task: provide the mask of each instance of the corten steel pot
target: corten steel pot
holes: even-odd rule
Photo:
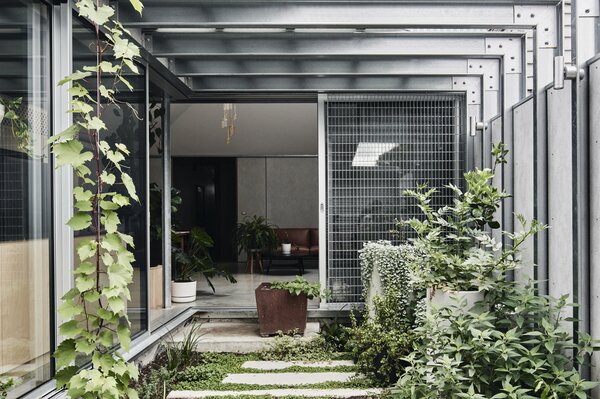
[[[255,292],[259,323],[260,336],[267,336],[276,334],[280,332],[286,333],[297,332],[303,334],[306,327],[307,317],[307,299],[306,295],[302,294],[298,296],[290,294],[287,290],[277,289],[270,289],[270,283],[263,283],[256,288]]]

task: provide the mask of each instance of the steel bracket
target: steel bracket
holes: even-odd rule
[[[460,91],[466,91],[467,105],[481,105],[482,101],[482,96],[481,85],[482,77],[466,76],[456,76],[452,78],[452,84],[453,90]]]
[[[489,59],[468,59],[468,69],[467,73],[470,75],[483,75],[483,90],[488,91],[492,90],[495,91],[499,90],[500,83],[499,68],[499,63],[497,60]]]
[[[504,65],[504,72],[509,73],[518,74],[522,73],[522,59],[523,55],[522,44],[522,40],[520,39],[510,37],[506,38],[487,37],[485,40],[486,54],[495,55],[499,54],[505,56]]]
[[[537,27],[538,46],[541,48],[557,48],[557,42],[558,22],[556,17],[557,13],[556,6],[552,5],[514,5],[514,20],[515,24],[532,25]]]
[[[576,10],[577,8],[577,17],[600,17],[600,2],[597,0],[578,0]]]

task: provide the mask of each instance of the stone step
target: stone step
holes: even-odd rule
[[[196,348],[197,352],[218,352],[241,353],[249,353],[258,352],[269,348],[274,341],[275,337],[261,337],[259,333],[258,322],[239,321],[225,322],[203,322],[196,332],[201,336]],[[320,326],[318,322],[308,322],[306,328],[304,338],[311,338],[318,334]],[[174,341],[182,341],[191,326],[188,326],[177,333],[173,338]]]
[[[266,396],[270,396],[274,398],[287,397],[306,397],[349,398],[368,398],[375,397],[381,394],[382,390],[378,388],[362,389],[338,388],[340,389],[283,389],[261,390],[237,391],[173,391],[166,397],[169,399],[196,399],[212,397]]]
[[[287,386],[308,385],[332,382],[347,382],[357,374],[353,372],[323,372],[315,373],[286,372],[282,373],[251,373],[229,374],[223,379],[223,383],[255,385],[266,385]]]
[[[314,362],[300,361],[247,361],[242,364],[241,368],[246,369],[253,369],[269,371],[270,370],[284,370],[293,367],[316,368],[331,368],[347,366],[353,366],[356,364],[351,360],[336,360],[334,361],[318,361]]]

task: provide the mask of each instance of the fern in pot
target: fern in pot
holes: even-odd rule
[[[194,280],[194,273],[200,273],[203,275],[213,292],[215,292],[215,287],[210,279],[219,276],[226,278],[229,282],[233,283],[237,282],[233,276],[228,272],[217,268],[214,263],[208,250],[214,246],[214,241],[207,232],[199,228],[192,228],[190,235],[190,240],[189,249],[186,251],[180,248],[173,248],[174,280],[172,283],[172,301],[180,303],[185,302],[191,302],[195,300],[197,291],[197,281]]]
[[[499,252],[502,246],[489,235],[489,230],[498,229],[501,224],[493,218],[503,202],[510,195],[491,185],[497,166],[506,163],[507,152],[501,143],[493,149],[495,161],[492,169],[478,169],[465,173],[466,191],[452,184],[446,186],[455,194],[453,204],[434,210],[431,205],[431,198],[437,191],[421,185],[415,190],[407,190],[404,194],[415,199],[423,217],[400,222],[400,228],[408,227],[416,233],[416,238],[412,239],[416,255],[411,257],[408,262],[416,282],[423,288],[427,289],[428,305],[438,307],[446,306],[458,301],[464,302],[465,308],[470,309],[483,298],[483,293],[495,280],[495,274],[505,272],[517,266],[512,262],[500,262],[495,257],[487,255]]]
[[[263,252],[272,250],[277,247],[277,238],[274,226],[264,217],[255,215],[251,217],[247,217],[241,222],[237,224],[235,232],[235,241],[239,249],[239,253],[245,252],[247,256],[247,268],[253,273],[255,263],[261,271],[262,269],[262,256]]]

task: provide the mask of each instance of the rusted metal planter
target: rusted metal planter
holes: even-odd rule
[[[273,335],[281,332],[286,333],[297,332],[303,334],[306,327],[307,315],[307,298],[304,294],[297,296],[291,294],[286,290],[270,288],[270,283],[263,283],[256,288],[255,292],[258,315],[260,335],[265,336]]]

